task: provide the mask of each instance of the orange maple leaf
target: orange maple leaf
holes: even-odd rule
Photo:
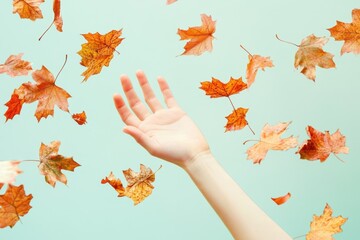
[[[333,213],[332,209],[327,203],[323,211],[323,214],[319,216],[314,215],[313,220],[310,224],[310,230],[306,236],[306,240],[334,240],[333,236],[331,235],[342,232],[341,226],[347,221],[347,218],[343,218],[342,216],[334,217],[332,217],[332,213]]]
[[[249,62],[247,65],[246,73],[247,85],[248,89],[250,86],[254,81],[258,70],[261,69],[264,71],[265,69],[263,68],[268,67],[272,67],[274,66],[271,60],[270,61],[270,57],[263,57],[259,55],[252,55],[248,54]]]
[[[307,140],[301,145],[296,153],[299,153],[301,159],[312,160],[320,160],[320,162],[324,162],[329,156],[332,152],[338,158],[336,154],[343,153],[349,153],[349,148],[345,146],[346,137],[341,134],[338,129],[334,134],[330,135],[329,131],[325,131],[325,134],[315,129],[311,125],[306,128],[307,133],[310,138],[311,139]]]
[[[102,35],[97,32],[94,34],[90,33],[81,35],[89,42],[82,44],[82,49],[78,53],[82,58],[80,64],[88,68],[81,75],[85,77],[83,81],[85,81],[92,75],[100,73],[103,66],[109,66],[111,59],[112,61],[114,51],[116,51],[116,47],[121,43],[124,38],[120,38],[122,33],[121,28],[119,31],[113,30],[106,34]]]
[[[352,52],[356,54],[360,54],[360,9],[353,9],[352,12],[352,23],[345,23],[338,21],[334,27],[327,29],[328,30],[329,30],[332,37],[337,41],[345,41],[341,49],[341,54]]]
[[[60,10],[61,4],[60,0],[54,0],[53,5],[54,19],[54,23],[56,27],[56,29],[60,32],[62,32],[63,21],[61,15]]]
[[[234,131],[239,130],[245,127],[248,123],[246,119],[246,114],[248,110],[248,109],[239,107],[241,108],[239,108],[235,109],[230,115],[226,116],[227,122],[226,126],[225,127],[225,132],[230,131]]]
[[[13,0],[13,13],[18,13],[21,19],[22,18],[26,18],[34,21],[35,20],[43,17],[42,13],[39,7],[39,5],[43,3],[46,0]]]
[[[323,68],[334,68],[335,64],[333,60],[333,54],[324,51],[322,48],[328,41],[328,39],[324,37],[317,37],[314,35],[310,35],[303,39],[300,45],[298,45],[299,48],[297,52],[296,52],[294,65],[297,70],[298,67],[302,67],[301,73],[302,73],[309,79],[315,81],[316,75],[316,66]]]
[[[123,173],[128,183],[128,185],[124,189],[122,182],[114,176],[112,171],[107,178],[102,179],[101,183],[104,184],[108,183],[120,194],[117,196],[121,197],[126,196],[132,199],[135,206],[141,202],[151,194],[154,187],[151,183],[155,181],[155,173],[151,169],[147,167],[140,163],[140,172],[138,173],[134,172],[132,169],[124,170]],[[162,167],[160,166],[159,170]]]
[[[46,145],[42,143],[39,150],[40,163],[38,166],[41,174],[45,176],[46,182],[55,188],[56,181],[63,182],[61,183],[67,184],[67,179],[65,175],[60,171],[63,170],[73,171],[77,167],[81,165],[74,161],[72,157],[68,158],[58,154],[58,152],[60,145],[60,141],[54,141],[49,144],[51,145]]]
[[[292,194],[288,192],[286,195],[280,197],[272,198],[271,198],[277,205],[281,205],[288,201],[290,199],[291,195]]]
[[[10,76],[13,77],[27,75],[32,70],[31,63],[27,61],[25,61],[21,59],[23,55],[21,52],[20,54],[16,55],[12,55],[8,57],[4,64],[0,64],[0,74],[2,73],[6,73]]]
[[[22,103],[30,103],[38,101],[38,105],[36,110],[35,115],[39,122],[42,118],[46,118],[50,115],[53,116],[54,110],[54,106],[57,105],[60,109],[64,111],[69,112],[67,98],[72,97],[65,90],[55,85],[56,80],[50,71],[44,66],[43,66],[41,70],[34,71],[32,75],[33,78],[36,82],[36,84],[30,83],[30,82],[22,84],[18,89],[15,89],[13,94],[10,100],[5,105],[9,107],[5,114],[6,120],[11,119],[17,114],[20,114]]]
[[[231,77],[229,81],[230,82],[224,83],[214,77],[210,83],[209,81],[201,82],[201,86],[199,88],[205,91],[206,95],[208,95],[212,98],[224,97],[228,97],[234,94],[236,94],[247,88],[247,84],[243,82],[241,76],[239,79],[235,79]]]
[[[14,183],[15,179],[16,176],[22,172],[18,167],[18,166],[20,163],[20,161],[0,161],[0,183],[4,184],[10,184]]]
[[[186,30],[178,29],[177,33],[180,37],[180,40],[190,40],[184,47],[185,51],[180,55],[200,55],[206,51],[212,51],[213,46],[212,45],[212,40],[214,39],[213,34],[215,31],[215,27],[216,21],[213,21],[211,17],[201,13],[201,18],[202,24],[201,26],[191,27]]]
[[[84,111],[81,113],[73,114],[72,117],[79,125],[83,125],[87,123],[87,117],[85,111]]]
[[[32,196],[31,194],[27,195],[25,193],[23,185],[17,186],[19,187],[9,184],[5,194],[0,195],[0,228],[13,227],[20,219],[22,217],[28,213],[31,208],[30,203]]]
[[[259,142],[254,145],[247,150],[247,159],[252,160],[254,164],[259,163],[264,159],[266,155],[269,150],[287,150],[293,148],[297,146],[297,138],[290,136],[291,137],[281,139],[280,136],[286,131],[288,126],[292,122],[285,122],[272,126],[268,124],[265,125],[262,130],[261,135]],[[247,140],[244,144],[248,142]]]

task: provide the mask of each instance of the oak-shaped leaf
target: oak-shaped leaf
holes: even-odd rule
[[[128,184],[125,189],[120,179],[118,179],[114,176],[112,172],[108,175],[110,176],[103,178],[101,182],[103,184],[109,183],[118,193],[118,197],[122,197],[124,196],[128,197],[132,199],[135,206],[141,202],[151,194],[154,188],[152,184],[155,180],[155,173],[149,168],[142,164],[140,164],[140,172],[137,173],[132,170],[133,169],[123,170],[123,173],[126,179]]]
[[[298,145],[297,138],[292,136],[285,138],[280,138],[282,134],[286,131],[288,127],[291,122],[283,122],[276,125],[272,126],[268,124],[265,125],[262,130],[260,140],[246,151],[247,155],[247,159],[252,160],[254,164],[260,164],[265,157],[269,150],[287,150],[295,147]],[[245,143],[249,141],[243,142]]]
[[[67,179],[65,175],[60,171],[63,170],[73,171],[77,167],[81,165],[74,161],[72,157],[65,157],[58,154],[58,152],[60,145],[60,141],[52,141],[49,145],[41,144],[39,151],[40,163],[38,166],[41,174],[45,176],[45,181],[52,186],[55,187],[56,181],[63,182],[61,183],[67,184]]]
[[[205,91],[206,95],[210,96],[211,98],[228,97],[234,94],[236,94],[247,88],[247,84],[243,82],[241,76],[239,79],[235,79],[231,77],[229,81],[227,83],[223,83],[223,82],[215,78],[212,78],[212,82],[208,81],[201,82],[201,86],[199,88]]]
[[[248,123],[246,119],[246,115],[248,111],[248,109],[239,107],[241,108],[239,108],[235,109],[230,115],[226,116],[227,122],[227,123],[225,126],[225,132],[230,131],[234,131],[242,129],[246,126],[248,125]]]
[[[277,205],[281,205],[288,201],[290,199],[291,195],[291,193],[289,192],[283,196],[271,198]]]
[[[22,185],[18,186],[14,186],[9,184],[5,194],[0,195],[0,228],[13,227],[20,219],[22,217],[28,213],[31,208],[30,202],[33,198],[31,194],[27,195],[24,190],[24,186]]]
[[[252,55],[248,54],[249,62],[247,65],[246,74],[247,83],[247,87],[249,88],[255,80],[257,72],[260,69],[265,70],[265,67],[272,67],[274,66],[273,63],[270,59],[270,57],[263,57],[259,55]]]
[[[356,54],[360,54],[360,9],[353,9],[352,12],[352,22],[350,23],[346,23],[339,21],[336,22],[336,25],[331,28],[327,29],[329,30],[332,37],[337,41],[344,41],[344,43],[341,49],[341,54],[348,53],[352,52]]]
[[[20,161],[0,161],[0,183],[7,184],[13,184],[15,181],[15,177],[22,172],[19,168]]]
[[[8,57],[4,64],[0,64],[0,74],[5,73],[12,77],[29,75],[27,74],[32,70],[31,63],[27,61],[21,59],[23,55],[21,52],[20,54],[16,55],[12,55]]]
[[[88,68],[82,73],[85,82],[90,76],[97,74],[101,72],[103,66],[108,67],[113,57],[114,51],[116,51],[116,47],[121,43],[124,38],[120,38],[122,33],[122,29],[118,30],[113,30],[102,36],[99,32],[94,33],[82,34],[82,35],[88,42],[81,45],[82,49],[78,53],[82,58],[80,64]]]
[[[346,153],[345,154],[349,152],[349,148],[345,146],[346,142],[346,138],[341,134],[339,130],[332,134],[330,134],[328,130],[324,133],[317,130],[311,126],[307,126],[306,130],[308,135],[311,138],[307,140],[301,145],[296,153],[299,153],[301,159],[312,160],[320,160],[320,162],[324,162],[328,158],[331,153],[336,154],[342,153]]]
[[[87,123],[87,117],[85,111],[82,111],[84,112],[73,114],[72,113],[72,117],[74,120],[75,121],[80,125],[83,125]]]
[[[307,234],[306,236],[306,240],[334,240],[333,236],[334,234],[342,232],[341,226],[347,221],[347,218],[343,218],[342,216],[334,217],[332,217],[333,210],[332,209],[327,203],[323,211],[323,214],[319,216],[314,215],[313,218],[312,222],[310,224],[310,230]]]
[[[36,85],[30,82],[22,84],[19,88],[15,89],[9,101],[5,105],[9,107],[5,114],[6,118],[6,121],[13,118],[16,114],[20,114],[21,108],[24,103],[32,103],[38,101],[37,108],[35,112],[35,116],[39,122],[42,118],[46,118],[50,115],[53,116],[54,112],[54,106],[57,105],[60,109],[64,111],[69,112],[68,107],[68,103],[67,99],[71,97],[71,95],[63,89],[59,87],[55,84],[56,80],[50,71],[44,66],[43,66],[41,70],[37,70],[33,72],[32,76],[36,83]]]
[[[178,29],[177,33],[180,37],[180,40],[189,40],[184,47],[184,52],[180,55],[200,55],[206,51],[212,51],[213,47],[212,42],[214,38],[213,35],[216,29],[215,26],[217,21],[213,21],[211,16],[205,14],[201,14],[202,26],[190,27],[186,30]]]
[[[335,63],[333,60],[333,54],[326,52],[322,49],[324,45],[328,42],[328,38],[322,37],[317,37],[312,34],[303,39],[295,55],[295,60],[294,64],[295,68],[301,67],[302,68],[301,72],[309,79],[315,81],[316,75],[316,66],[323,68],[335,68]]]
[[[39,7],[39,5],[43,3],[46,0],[13,0],[13,12],[14,14],[17,13],[19,14],[20,18],[24,18],[29,19],[34,21],[34,20],[43,18],[42,12],[41,11]]]

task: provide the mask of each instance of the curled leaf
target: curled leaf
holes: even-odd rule
[[[256,75],[258,70],[261,69],[264,71],[265,69],[265,67],[272,67],[274,66],[271,60],[270,61],[270,57],[263,57],[259,55],[248,55],[249,61],[248,65],[247,63],[246,75],[247,83],[247,87],[249,88],[255,80]]]
[[[281,205],[288,201],[290,199],[291,195],[291,193],[287,193],[286,195],[274,198],[270,198],[278,205]]]
[[[2,73],[6,73],[12,77],[29,75],[27,74],[32,70],[31,63],[27,61],[25,61],[21,59],[23,55],[21,52],[20,54],[16,55],[12,55],[8,57],[4,64],[0,64],[0,74]]]
[[[87,123],[87,121],[86,123],[87,117],[85,111],[84,111],[81,113],[73,114],[72,117],[79,125],[83,125]]]
[[[22,173],[18,166],[20,163],[20,161],[0,161],[0,183],[5,184],[12,184],[15,182],[15,178],[18,174]]]

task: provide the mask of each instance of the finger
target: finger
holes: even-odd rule
[[[131,126],[126,126],[125,128],[124,126],[123,132],[131,136],[143,147],[152,155],[156,155],[156,146],[150,137],[144,133],[139,129],[135,127]]]
[[[122,87],[131,109],[140,120],[144,120],[146,117],[150,115],[150,113],[147,107],[141,102],[133,88],[130,79],[125,75],[120,76]]]
[[[135,127],[139,126],[140,122],[140,121],[129,109],[126,105],[123,99],[120,94],[115,94],[113,97],[114,104],[122,120],[126,125],[135,126]]]
[[[152,111],[154,112],[158,110],[163,108],[160,102],[156,97],[145,75],[143,71],[140,70],[136,72],[136,75],[138,79],[140,85],[146,102]]]
[[[166,81],[162,76],[158,77],[158,83],[162,93],[163,94],[166,105],[170,108],[174,107],[178,107],[178,105],[168,85]]]

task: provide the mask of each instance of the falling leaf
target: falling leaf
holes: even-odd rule
[[[12,184],[15,182],[15,178],[18,174],[22,173],[18,166],[20,163],[20,161],[0,161],[0,183],[8,184]]]
[[[207,95],[208,95],[212,98],[224,97],[228,97],[231,95],[236,94],[247,88],[247,84],[243,82],[241,76],[239,79],[235,79],[231,77],[229,81],[230,82],[224,83],[219,80],[213,77],[211,82],[207,81],[201,83],[200,89],[204,90],[206,94]]]
[[[121,197],[126,196],[132,199],[135,206],[141,202],[151,194],[154,187],[151,183],[155,181],[155,173],[151,169],[147,167],[140,163],[140,172],[138,173],[134,172],[132,169],[124,170],[123,173],[128,183],[128,185],[124,189],[122,182],[114,176],[112,171],[107,178],[102,179],[101,183],[104,184],[108,183],[120,194],[117,196]],[[159,170],[162,167],[160,166]]]
[[[248,123],[246,119],[246,114],[248,110],[248,109],[239,107],[235,110],[229,115],[225,118],[227,118],[227,123],[225,127],[225,132],[230,131],[234,131],[239,130],[245,127]]]
[[[12,55],[8,57],[8,58],[4,64],[0,64],[0,74],[2,73],[6,73],[12,77],[29,75],[27,74],[32,70],[31,63],[27,61],[25,61],[21,59],[23,55],[21,52],[20,54],[16,55]]]
[[[200,55],[206,51],[212,51],[213,46],[212,45],[212,40],[214,39],[213,34],[215,31],[215,27],[216,21],[213,21],[211,17],[201,13],[201,18],[202,24],[201,26],[191,27],[186,30],[178,29],[177,33],[180,37],[180,40],[189,40],[184,47],[185,51],[180,55]]]
[[[60,32],[62,32],[63,21],[61,15],[60,10],[61,4],[60,0],[54,0],[53,5],[54,19],[54,23],[56,27],[56,29]]]
[[[291,195],[291,193],[287,193],[286,195],[280,197],[272,198],[271,199],[278,205],[284,204],[286,202],[290,199]]]
[[[87,118],[85,111],[84,111],[81,113],[73,114],[72,117],[79,125],[81,125],[88,123],[86,122]]]
[[[302,67],[301,73],[302,73],[309,79],[315,81],[316,75],[315,70],[316,72],[316,66],[323,68],[334,68],[335,64],[333,60],[333,54],[324,51],[322,48],[328,41],[328,39],[324,37],[316,37],[315,35],[311,35],[303,39],[295,56],[295,62],[294,64],[295,68]]]
[[[330,135],[329,131],[325,131],[325,134],[315,129],[311,126],[308,126],[306,130],[308,135],[311,139],[306,140],[299,148],[297,152],[300,156],[301,159],[312,160],[320,160],[320,162],[324,162],[328,158],[331,153],[337,154],[341,153],[345,153],[345,154],[349,152],[349,148],[345,146],[346,137],[341,134],[338,129],[334,134]]]
[[[44,66],[43,66],[41,70],[34,71],[32,75],[33,79],[36,81],[36,85],[30,82],[22,84],[19,88],[15,90],[10,100],[5,105],[9,107],[5,115],[7,119],[12,119],[13,115],[20,114],[21,107],[23,103],[32,103],[38,100],[38,105],[36,110],[35,115],[39,122],[42,118],[46,118],[50,115],[53,116],[54,110],[54,106],[56,105],[62,110],[68,112],[68,105],[67,98],[72,97],[65,90],[59,87],[55,84],[56,80],[50,71]]]
[[[34,21],[34,20],[38,19],[43,18],[42,12],[41,11],[39,7],[39,5],[43,3],[45,1],[43,0],[13,0],[13,13],[18,13],[21,19],[22,18],[26,18]]]
[[[270,57],[263,57],[259,55],[248,55],[249,61],[249,62],[247,65],[246,73],[247,85],[248,89],[251,86],[254,81],[258,70],[261,69],[264,71],[265,69],[263,68],[268,67],[272,67],[274,66],[271,60],[270,61]]]
[[[360,9],[353,9],[352,12],[352,23],[345,23],[338,21],[334,27],[327,29],[329,30],[332,37],[337,41],[344,41],[344,43],[341,50],[341,54],[348,53],[352,52],[356,54],[360,54]]]
[[[9,184],[5,194],[1,195],[0,196],[0,228],[13,227],[20,219],[22,217],[28,213],[31,208],[30,203],[32,196],[31,194],[27,195],[24,190],[24,185],[17,186],[19,187]]]
[[[291,137],[281,139],[280,136],[284,133],[291,122],[284,122],[276,125],[272,126],[268,124],[265,125],[262,130],[261,135],[259,142],[254,145],[247,150],[247,159],[252,160],[254,164],[259,163],[264,159],[266,155],[269,150],[287,150],[293,148],[297,146],[297,138],[290,136]],[[248,142],[247,140],[244,144]]]
[[[169,5],[176,2],[178,0],[167,0],[167,5]]]
[[[58,154],[59,147],[60,145],[60,141],[52,141],[49,146],[42,143],[39,150],[40,162],[38,167],[42,175],[45,175],[45,181],[55,188],[56,181],[63,182],[61,183],[67,184],[67,179],[65,175],[60,171],[63,170],[73,171],[77,167],[81,165],[74,161],[72,157],[68,158]]]
[[[306,240],[334,240],[333,235],[334,234],[342,232],[341,226],[347,221],[347,218],[343,218],[342,216],[334,217],[332,217],[332,213],[333,213],[332,209],[327,203],[323,211],[323,214],[319,216],[314,215],[313,220],[310,224],[310,230],[306,236]]]
[[[85,77],[83,81],[85,81],[92,75],[100,73],[103,66],[109,66],[111,59],[112,61],[114,51],[116,51],[116,47],[121,43],[124,38],[120,38],[121,34],[122,34],[122,30],[117,31],[113,30],[108,33],[104,35],[99,34],[98,32],[94,34],[90,33],[81,35],[89,42],[82,44],[82,49],[78,53],[82,58],[80,64],[88,68],[81,75]]]

